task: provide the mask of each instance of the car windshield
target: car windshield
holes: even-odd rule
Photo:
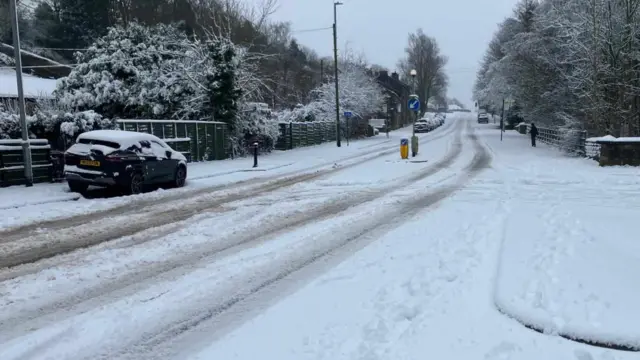
[[[78,143],[82,144],[93,145],[100,145],[109,147],[114,149],[118,149],[120,148],[120,144],[111,141],[107,141],[98,139],[80,138],[82,139],[78,139]]]

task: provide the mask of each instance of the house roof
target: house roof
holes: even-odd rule
[[[57,80],[53,79],[46,79],[23,73],[23,86],[24,96],[27,98],[49,98],[53,97],[53,92],[56,88]],[[16,74],[15,70],[5,69],[0,69],[0,98],[17,98],[18,96]]]
[[[25,50],[21,48],[21,53],[22,65],[25,67],[30,66],[32,67],[31,72],[40,77],[53,78],[59,78],[68,76],[72,70],[71,66],[63,64]],[[0,52],[10,57],[14,57],[14,50],[13,46],[4,43],[0,43]]]

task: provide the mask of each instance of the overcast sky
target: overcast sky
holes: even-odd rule
[[[421,27],[428,35],[436,38],[443,53],[449,57],[447,71],[450,81],[448,96],[457,98],[467,105],[471,105],[471,91],[475,77],[475,72],[498,23],[511,14],[516,0],[340,0],[345,4],[338,7],[338,45],[341,50],[347,45],[357,51],[364,52],[369,62],[381,65],[394,70],[399,59],[403,56],[408,34]],[[290,21],[294,31],[327,27],[331,27],[333,22],[333,0],[279,0],[279,7],[272,19],[282,21]],[[299,32],[294,33],[299,42],[316,50],[320,56],[327,56],[332,54],[333,43],[331,30]]]

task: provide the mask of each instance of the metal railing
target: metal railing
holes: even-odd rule
[[[587,131],[581,130],[563,130],[548,128],[538,127],[538,135],[537,140],[541,142],[560,149],[568,153],[569,153],[597,160],[600,152],[600,145],[595,142],[590,140],[587,136]],[[527,134],[529,133],[531,128],[530,124],[527,124]]]

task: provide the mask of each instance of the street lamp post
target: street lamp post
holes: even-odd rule
[[[24,92],[23,89],[22,68],[21,53],[17,6],[16,0],[10,0],[10,12],[13,36],[13,43],[16,67],[16,75],[18,98],[19,116],[21,127],[24,168],[24,172],[26,180],[26,186],[29,187],[33,186],[33,180],[32,161],[31,150],[28,135],[28,127],[26,118]]]
[[[338,1],[334,1],[334,19],[333,28],[334,62],[334,73],[335,95],[336,126],[336,143],[337,147],[341,147],[341,137],[340,130],[341,132],[340,121],[340,110],[339,93],[338,70],[338,61],[337,38],[337,6],[344,4]]]
[[[415,134],[415,124],[417,120],[418,116],[419,109],[415,110],[415,114],[412,128],[411,149],[412,153],[412,157],[416,156],[418,152],[418,139],[416,135]],[[410,75],[412,78],[414,94],[415,92],[417,95],[417,91],[416,80],[417,72],[414,68],[410,71]]]

